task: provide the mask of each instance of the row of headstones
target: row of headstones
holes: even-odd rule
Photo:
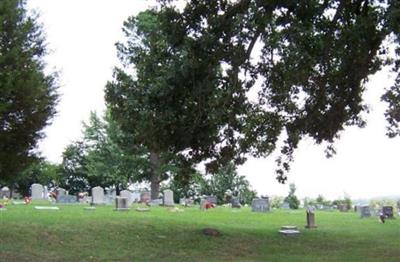
[[[377,216],[382,215],[388,218],[394,218],[394,208],[391,206],[383,206],[382,209],[376,210],[374,216],[375,214]],[[371,217],[373,212],[368,205],[363,205],[365,206],[357,206],[355,207],[355,211],[359,211],[362,219],[363,218]]]

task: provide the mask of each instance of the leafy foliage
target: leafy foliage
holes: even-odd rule
[[[83,140],[72,143],[67,147],[63,154],[62,171],[62,186],[74,192],[78,192],[87,190],[91,187],[97,186],[108,187],[115,186],[118,190],[126,188],[130,180],[135,181],[141,181],[143,174],[143,167],[140,154],[136,155],[126,147],[122,146],[126,137],[107,114],[102,121],[95,113],[91,113],[89,124],[84,124]]]
[[[398,35],[398,1],[305,1],[301,2],[281,1],[274,2],[247,0],[235,1],[217,0],[213,1],[189,1],[183,10],[175,8],[173,1],[161,1],[158,9],[148,10],[128,19],[123,26],[127,42],[117,44],[118,54],[124,66],[114,70],[114,80],[106,86],[106,100],[112,114],[125,131],[129,132],[135,139],[133,143],[142,145],[157,155],[159,160],[165,163],[176,156],[184,164],[206,161],[207,171],[214,173],[231,161],[239,165],[246,160],[246,155],[267,156],[276,149],[276,143],[281,134],[286,134],[286,139],[278,159],[277,179],[285,183],[294,151],[303,137],[311,137],[319,144],[327,142],[327,156],[334,154],[336,149],[332,145],[346,126],[356,125],[362,127],[366,124],[360,114],[368,109],[363,103],[362,96],[368,76],[378,71],[384,62],[385,47],[381,42],[392,32]],[[387,117],[394,128],[398,120],[398,90],[395,86],[383,99],[389,102],[390,106]],[[257,99],[249,100],[249,92],[258,93]]]
[[[21,195],[26,196],[30,195],[29,189],[33,183],[38,183],[51,188],[55,187],[58,183],[59,179],[59,167],[57,164],[53,164],[47,161],[42,159],[38,159],[21,173],[17,178],[18,179],[14,182],[14,186],[18,189],[18,191]]]
[[[243,204],[250,204],[257,194],[251,187],[247,179],[243,176],[238,175],[235,165],[233,163],[229,163],[228,165],[222,168],[215,174],[211,175],[208,179],[206,178],[201,190],[202,195],[212,195],[216,196],[219,204],[225,203],[225,193],[229,190],[234,197],[238,197],[240,202]]]
[[[296,188],[295,184],[291,183],[293,184],[288,185],[290,186],[290,190],[288,195],[285,199],[285,202],[289,203],[289,207],[292,209],[298,209],[300,204],[300,202],[296,195],[295,194]]]
[[[42,30],[35,18],[27,15],[25,8],[25,1],[15,0],[2,0],[0,4],[0,179],[11,180],[34,160],[34,150],[39,139],[43,137],[42,129],[49,123],[49,119],[55,114],[55,107],[57,100],[56,87],[56,74],[45,74],[43,58],[46,52]]]

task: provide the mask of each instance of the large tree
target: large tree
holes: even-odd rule
[[[43,128],[48,124],[50,119],[55,113],[55,107],[57,99],[56,88],[56,78],[54,74],[46,74],[43,58],[46,52],[42,30],[34,18],[28,15],[25,6],[25,1],[17,0],[1,0],[0,5],[0,179],[4,181],[10,181],[34,159],[33,154],[39,139],[43,137]]]
[[[368,109],[363,103],[362,97],[368,77],[378,71],[386,60],[384,55],[387,51],[382,42],[393,32],[398,45],[398,23],[399,9],[397,1],[369,1],[365,0],[345,1],[267,1],[245,0],[188,1],[184,9],[175,8],[173,1],[161,1],[158,9],[148,10],[128,19],[123,26],[127,41],[117,44],[118,54],[123,66],[114,70],[114,80],[106,85],[106,100],[112,114],[122,127],[135,138],[132,142],[147,147],[154,172],[149,179],[156,180],[160,173],[156,169],[170,158],[177,157],[187,165],[205,160],[207,170],[214,172],[233,159],[236,164],[244,163],[246,155],[267,156],[276,149],[276,143],[282,134],[286,137],[278,163],[277,177],[280,182],[285,182],[293,152],[304,137],[312,137],[318,144],[326,142],[328,156],[335,151],[332,145],[346,126],[355,125],[362,127],[365,123],[360,114]],[[396,85],[382,98],[391,103],[387,115],[393,128],[399,121],[399,91]],[[248,93],[258,93],[257,99],[251,99]]]

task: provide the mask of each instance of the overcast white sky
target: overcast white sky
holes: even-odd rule
[[[58,115],[53,119],[53,124],[46,129],[47,136],[40,144],[40,150],[51,162],[60,162],[62,152],[67,144],[81,136],[82,122],[87,119],[91,110],[101,112],[105,109],[103,90],[107,80],[111,80],[112,67],[117,64],[116,53],[114,43],[123,38],[121,30],[123,21],[129,16],[146,9],[149,4],[153,6],[155,1],[135,0],[29,0],[27,6],[38,11],[47,35],[48,48],[52,51],[47,60],[49,67],[60,70],[61,100],[58,106]],[[348,128],[336,145],[338,154],[334,158],[326,159],[324,155],[324,148],[316,146],[311,140],[302,142],[295,154],[295,158],[289,178],[289,183],[295,183],[297,187],[297,195],[315,197],[319,194],[331,199],[347,194],[354,198],[366,198],[385,195],[400,195],[400,171],[399,167],[400,139],[388,139],[385,135],[385,121],[383,115],[385,106],[379,99],[383,89],[393,83],[394,79],[386,70],[372,77],[365,98],[372,107],[372,111],[367,117],[368,125],[365,129]],[[267,159],[251,159],[244,165],[239,168],[239,173],[246,176],[252,185],[261,195],[287,195],[288,185],[280,185],[275,178],[274,167],[274,156]]]

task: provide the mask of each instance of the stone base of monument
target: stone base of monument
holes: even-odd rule
[[[283,230],[279,230],[279,233],[286,236],[292,236],[300,234],[300,231],[298,230],[289,229],[285,229]]]

